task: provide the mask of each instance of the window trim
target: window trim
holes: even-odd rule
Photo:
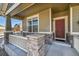
[[[39,32],[39,14],[33,15],[33,16],[27,17],[27,32],[30,32],[28,31],[30,29],[28,27],[30,25],[28,23],[29,21],[32,21],[32,32],[31,33],[33,33],[33,20],[34,20],[34,18],[37,18],[38,21],[38,31],[36,33]],[[30,20],[29,20],[30,19]],[[35,33],[35,32],[34,33]]]

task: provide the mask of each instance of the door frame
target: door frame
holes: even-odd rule
[[[68,33],[68,16],[61,16],[63,17],[59,17],[53,18],[53,31],[55,35],[54,36],[55,39],[64,40],[66,40],[66,33]],[[55,26],[55,21],[59,19],[64,19],[65,21],[65,38],[56,38],[55,29],[56,29]]]

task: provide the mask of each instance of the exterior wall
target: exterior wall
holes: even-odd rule
[[[50,13],[50,10],[48,9],[45,10],[38,13],[39,15],[39,32],[50,32],[50,17],[51,17],[49,13]],[[69,11],[67,10],[68,11],[64,11],[57,13],[52,13],[51,16],[52,14],[51,25],[52,28],[51,28],[53,32],[53,20],[52,19],[56,17],[67,16],[69,16]],[[26,31],[27,31],[27,16],[23,21],[23,30]],[[69,24],[69,20],[67,23]],[[53,11],[52,10],[52,12],[53,12]],[[69,26],[68,25],[68,27],[69,27]],[[69,28],[68,29],[69,31]]]
[[[49,11],[50,13],[49,9],[46,10],[39,13],[39,20],[40,18],[39,23],[39,31],[42,32],[50,32],[50,18]]]
[[[79,32],[79,6],[75,7],[73,7],[72,10],[72,32]]]
[[[77,51],[79,54],[79,5],[75,6],[71,6],[70,12],[71,11],[70,15],[71,17],[70,16],[71,20],[71,33],[73,37],[73,46]]]
[[[68,10],[64,11],[58,13],[54,13],[53,15],[54,19],[56,17],[67,16],[68,16]]]
[[[47,10],[44,10],[40,12],[33,15],[30,15],[33,16],[37,14],[39,15],[39,32],[50,32],[50,16],[49,12],[50,14],[50,9],[45,9]],[[27,31],[27,19],[29,16],[25,17],[25,18],[22,23],[23,31]]]

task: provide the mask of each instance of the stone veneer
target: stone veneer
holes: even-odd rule
[[[23,34],[22,32],[23,36],[34,34],[41,35],[45,35],[45,44],[52,44],[52,42],[54,38],[53,35],[54,37],[54,33],[33,33],[25,32],[27,33],[23,32]]]
[[[24,50],[25,51],[27,51],[27,55],[30,56],[43,56],[48,52],[44,49],[46,49],[45,39],[45,35],[40,35],[34,34],[32,35],[28,35],[24,37],[15,35],[9,35],[9,43],[10,43]]]

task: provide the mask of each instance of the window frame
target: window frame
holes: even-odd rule
[[[27,17],[27,32],[29,32],[29,26],[28,22],[31,21],[32,23],[31,27],[32,25],[32,30],[31,28],[32,31],[30,32],[35,32],[33,30],[33,26],[34,26],[37,24],[34,25],[33,25],[33,21],[36,19],[33,18],[38,18],[36,20],[38,21],[37,26],[38,26],[38,28],[37,32],[39,32],[39,19],[39,15],[35,15],[33,16]]]

